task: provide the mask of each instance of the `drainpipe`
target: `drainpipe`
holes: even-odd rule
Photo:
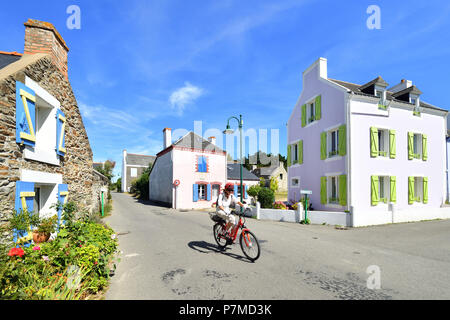
[[[347,209],[350,213],[350,224],[352,228],[354,225],[354,212],[352,204],[352,190],[351,186],[352,182],[351,171],[351,125],[350,118],[351,120],[350,111],[350,102],[354,95],[350,92],[346,94],[346,118],[347,128],[346,133],[347,131],[347,176],[348,174],[347,183]]]

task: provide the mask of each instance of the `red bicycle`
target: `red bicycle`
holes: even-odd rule
[[[238,224],[232,227],[231,235],[226,229],[226,221],[214,213],[215,214],[210,214],[211,219],[216,223],[213,228],[214,237],[216,242],[221,249],[225,249],[228,245],[232,245],[236,241],[239,231],[242,230],[240,236],[239,240],[241,249],[244,254],[250,261],[254,262],[259,258],[260,254],[260,246],[258,241],[256,237],[245,225],[246,220],[244,215],[245,211],[241,213],[236,213],[236,211],[232,211],[232,214],[236,214],[239,216],[239,220]]]

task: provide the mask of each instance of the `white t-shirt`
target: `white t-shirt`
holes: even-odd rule
[[[230,195],[227,199],[224,193],[223,193],[219,195],[218,201],[218,205],[216,209],[218,211],[219,211],[221,206],[223,207],[226,214],[230,214],[231,211],[230,208],[233,204],[234,206],[236,205],[238,201],[234,194],[230,194]]]

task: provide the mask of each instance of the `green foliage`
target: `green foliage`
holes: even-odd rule
[[[41,220],[38,226],[37,231],[39,233],[50,234],[54,232],[56,228],[58,216],[56,215],[53,216],[48,218],[41,219]]]
[[[260,181],[259,186],[262,188],[264,188],[266,183],[265,180],[265,178],[261,177],[260,176]]]
[[[9,219],[9,229],[16,232],[19,237],[24,236],[28,231],[30,227],[37,226],[39,223],[39,215],[29,211],[20,209],[18,212]]]
[[[121,177],[119,178],[118,179],[114,185],[114,186],[113,190],[114,189],[118,192],[122,191],[121,190],[121,187],[122,181]]]
[[[132,181],[131,186],[130,192],[135,195],[140,199],[144,200],[148,200],[149,198],[149,178],[152,167],[151,163],[148,168],[142,173],[140,177]]]
[[[270,180],[270,189],[275,192],[277,192],[278,188],[279,188],[278,183],[278,182],[277,178],[273,177]]]
[[[272,208],[274,201],[275,201],[275,197],[274,193],[271,189],[267,188],[261,188],[261,189],[258,194],[258,200],[260,203],[261,204],[261,208]]]
[[[311,224],[310,218],[309,220],[308,218],[305,220],[303,220],[299,223],[304,224],[308,225]]]
[[[111,268],[115,268],[114,259],[117,248],[117,240],[113,230],[93,221],[92,217],[84,213],[77,213],[76,204],[70,202],[64,205],[58,203],[55,207],[63,210],[62,214],[65,224],[61,226],[57,237],[52,241],[22,249],[26,253],[22,256],[7,256],[11,248],[7,247],[0,247],[0,299],[48,300],[82,299],[97,292],[107,286]],[[76,276],[72,271],[78,270]]]
[[[113,170],[115,166],[115,162],[114,162],[110,160],[105,161],[105,162],[102,167],[96,167],[95,170],[96,170],[108,178],[108,179],[111,184],[111,179],[114,177]]]
[[[276,201],[273,205],[273,208],[276,209],[286,210],[288,209],[286,205],[283,202],[279,201],[277,203]]]
[[[259,192],[261,189],[262,188],[258,185],[254,185],[250,187],[249,187],[247,191],[247,194],[252,197],[255,198],[257,197]]]

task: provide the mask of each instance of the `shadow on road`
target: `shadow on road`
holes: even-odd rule
[[[226,248],[222,250],[216,245],[203,241],[192,241],[188,243],[188,246],[192,249],[202,253],[211,253],[213,252],[222,254],[247,263],[253,263],[247,259],[243,256],[237,255],[227,251],[232,249],[230,247],[226,247]]]

